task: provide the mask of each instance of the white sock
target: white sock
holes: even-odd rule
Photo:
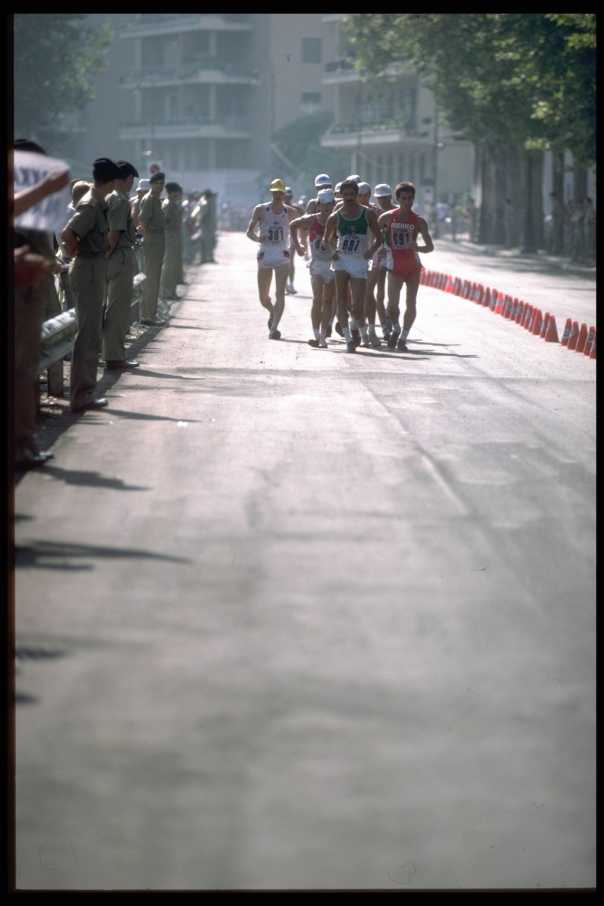
[[[319,341],[321,337],[321,333],[319,329],[317,328],[313,328],[314,332],[315,339],[318,341]]]
[[[343,331],[344,337],[349,343],[352,339],[351,332],[349,327],[348,324],[344,324],[346,325],[343,325]]]
[[[354,330],[359,328],[359,323],[356,318],[351,318],[350,321],[350,330]]]

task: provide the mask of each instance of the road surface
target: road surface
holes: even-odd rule
[[[16,812],[17,886],[22,889],[395,889],[589,887],[595,885],[595,361],[538,338],[468,301],[423,286],[408,353],[361,349],[351,356],[337,337],[327,350],[309,348],[309,279],[298,258],[298,296],[287,297],[281,342],[269,341],[255,286],[255,248],[242,235],[225,234],[218,245],[218,263],[197,269],[167,328],[150,330],[138,354],[141,368],[108,381],[109,408],[75,418],[64,414],[52,464],[23,478],[16,490]],[[547,291],[562,310],[595,305],[594,283],[571,275],[549,274]],[[425,264],[446,272],[449,252],[434,253]]]

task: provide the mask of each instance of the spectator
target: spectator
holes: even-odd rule
[[[143,316],[142,323],[148,326],[159,326],[164,323],[156,319],[162,264],[165,251],[165,221],[160,197],[165,183],[165,173],[157,172],[150,179],[150,190],[142,199],[140,207],[139,219],[143,232],[145,273],[146,277],[143,287]]]
[[[134,178],[139,176],[136,170],[128,161],[117,161],[120,176],[115,182],[115,189],[107,198],[108,248],[106,253],[107,263],[107,299],[103,329],[103,353],[107,370],[117,370],[138,367],[138,362],[126,359],[125,342],[129,327],[133,292],[133,282],[136,266],[134,247],[136,233],[129,203],[129,194],[132,188]]]
[[[107,197],[113,191],[116,179],[121,178],[121,171],[113,161],[107,158],[98,158],[93,165],[93,186],[77,203],[75,212],[60,236],[68,255],[74,259],[70,267],[70,284],[74,296],[78,326],[73,347],[71,373],[71,409],[75,412],[100,408],[107,405],[107,398],[96,397],[97,371],[98,358],[102,342],[102,318],[106,287],[107,215]]]
[[[42,465],[54,455],[50,451],[40,450],[36,437],[39,384],[38,376],[41,342],[41,328],[47,308],[52,308],[52,292],[56,294],[53,275],[55,262],[50,233],[28,229],[16,228],[14,232],[15,260],[14,327],[14,353],[15,357],[14,390],[15,466],[24,469]],[[67,170],[60,177],[53,173],[42,184],[18,193],[14,200],[13,211],[22,213],[48,195],[69,183],[69,174]],[[46,156],[45,150],[35,142],[19,138],[14,144],[14,150],[28,151]]]
[[[165,223],[165,252],[162,271],[160,296],[166,300],[178,300],[177,288],[178,280],[182,272],[182,243],[181,239],[182,223],[182,188],[178,183],[170,182],[166,184],[167,197],[162,204]]]
[[[214,250],[216,243],[216,195],[210,189],[206,189],[202,194],[201,213],[201,228],[202,232],[201,241],[201,263],[214,263]]]

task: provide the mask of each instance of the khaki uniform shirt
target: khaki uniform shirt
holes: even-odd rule
[[[156,234],[157,238],[164,235],[165,227],[165,219],[162,207],[162,202],[160,198],[154,195],[149,191],[143,198],[140,205],[139,218],[145,229],[145,235]]]
[[[181,204],[170,200],[171,199],[165,199],[162,204],[162,209],[164,216],[166,233],[180,235],[181,230],[183,209]]]
[[[130,209],[130,203],[127,195],[115,189],[107,199],[108,205],[107,218],[109,231],[119,232],[120,236],[115,249],[132,248],[136,236],[133,218]]]
[[[91,190],[84,195],[77,203],[74,214],[66,225],[80,238],[78,256],[85,258],[102,256],[105,252],[105,241],[108,230],[107,214],[107,204],[94,197]]]

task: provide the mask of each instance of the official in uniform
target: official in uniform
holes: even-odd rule
[[[121,176],[116,181],[114,190],[108,197],[107,221],[109,230],[107,244],[107,298],[103,328],[103,352],[107,370],[122,370],[139,366],[137,361],[126,359],[125,340],[130,324],[130,311],[133,294],[133,280],[136,268],[136,260],[134,248],[136,233],[130,208],[129,195],[135,177],[139,176],[133,165],[125,161],[117,161]]]
[[[74,297],[78,326],[73,347],[71,370],[71,408],[74,412],[105,407],[108,401],[103,397],[95,397],[98,358],[102,343],[102,329],[103,307],[106,293],[107,249],[107,198],[114,189],[116,179],[120,179],[122,174],[115,162],[107,158],[98,158],[93,165],[93,187],[77,203],[75,213],[61,233],[61,239],[66,247],[67,254],[74,259],[70,267],[70,283]]]
[[[182,188],[177,182],[168,182],[165,187],[168,197],[161,203],[165,221],[165,252],[163,264],[160,295],[163,300],[178,300],[177,287],[182,270]]]
[[[146,279],[143,285],[142,324],[149,326],[159,326],[166,322],[156,319],[162,267],[165,250],[165,220],[160,197],[165,183],[165,173],[159,172],[150,177],[150,190],[143,198],[140,205],[139,220],[143,232],[144,262]]]

